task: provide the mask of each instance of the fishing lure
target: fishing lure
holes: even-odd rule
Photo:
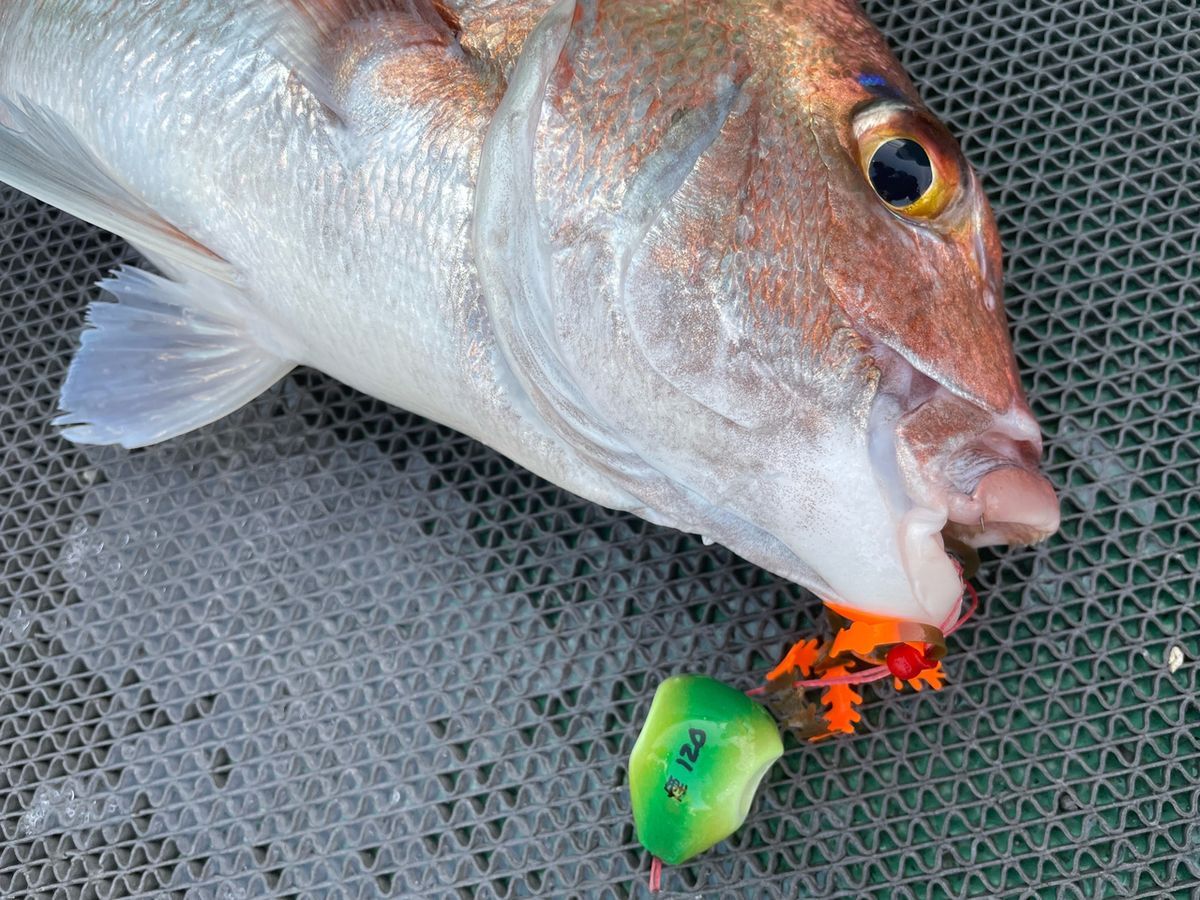
[[[796,642],[778,665],[767,674],[764,685],[743,693],[708,677],[690,675],[670,677],[657,689],[646,721],[631,753],[629,773],[630,797],[638,839],[652,855],[650,890],[660,890],[663,863],[678,866],[732,835],[745,821],[757,788],[784,748],[773,716],[798,737],[814,741],[854,731],[863,697],[855,688],[892,677],[894,689],[941,689],[945,678],[940,661],[946,652],[946,640],[976,612],[979,595],[965,579],[962,588],[970,601],[963,612],[940,627],[828,613],[834,632],[824,640],[812,638]],[[810,690],[820,691],[816,704],[805,693]],[[751,698],[761,696],[763,705]]]
[[[676,865],[699,854],[728,837],[744,822],[760,781],[783,751],[779,730],[770,713],[763,706],[737,690],[706,676],[685,675],[672,677],[658,686],[646,721],[631,754],[629,772],[631,803],[638,838],[655,858],[651,889],[657,889],[661,863]]]
[[[798,736],[815,742],[840,733],[852,733],[861,716],[858,709],[864,698],[855,688],[892,677],[894,689],[941,689],[946,678],[940,662],[946,651],[945,639],[959,629],[978,609],[978,594],[966,580],[962,585],[970,603],[939,627],[863,616],[850,617],[826,608],[833,634],[824,640],[811,638],[795,643],[782,660],[766,677],[764,685],[747,692],[750,696],[760,696],[780,721]],[[820,690],[818,704],[808,700],[805,690]]]

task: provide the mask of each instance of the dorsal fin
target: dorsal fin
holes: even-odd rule
[[[457,23],[452,14],[433,0],[271,0],[263,5],[264,13],[257,27],[263,45],[293,72],[296,78],[344,122],[347,118],[338,96],[335,71],[338,55],[335,49],[340,32],[358,22],[366,23],[373,18],[395,16],[411,23],[414,39],[436,39],[454,52],[461,52],[457,38]]]

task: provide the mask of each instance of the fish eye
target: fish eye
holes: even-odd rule
[[[965,165],[956,142],[944,128],[924,112],[888,102],[870,104],[858,112],[852,120],[862,174],[876,195],[892,212],[909,219],[928,222],[939,216],[959,194]]]
[[[879,145],[872,155],[868,165],[868,180],[881,199],[890,206],[902,210],[915,204],[923,198],[933,185],[935,176],[933,165],[927,152],[919,142],[911,138],[903,137],[889,140]]]

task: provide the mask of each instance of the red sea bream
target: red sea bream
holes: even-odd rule
[[[0,180],[128,238],[157,270],[122,269],[103,284],[114,302],[96,302],[61,395],[63,433],[74,441],[144,446],[185,434],[243,405],[299,365],[313,366],[358,389],[468,433],[542,476],[590,500],[703,536],[813,591],[838,610],[937,626],[958,608],[961,584],[942,535],[973,545],[1035,542],[1057,529],[1058,501],[1038,469],[1042,438],[1020,387],[1001,300],[1000,243],[978,179],[853,0],[730,0],[726,2],[550,0],[2,0],[0,21]]]

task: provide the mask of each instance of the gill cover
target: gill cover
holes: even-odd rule
[[[819,273],[826,249],[829,184],[795,87],[802,72],[781,87],[770,50],[761,61],[783,13],[678,3],[657,7],[591,0],[561,0],[528,36],[481,150],[475,213],[475,252],[485,300],[504,362],[529,411],[575,451],[599,479],[637,499],[633,510],[652,521],[703,535],[827,598],[888,603],[909,594],[892,525],[872,475],[861,433],[875,387],[863,343],[830,303]],[[844,26],[871,31],[861,14],[845,15]],[[791,63],[807,64],[803,53],[793,45]]]
[[[645,467],[612,429],[598,417],[576,382],[569,360],[563,355],[554,318],[553,251],[539,221],[534,182],[534,151],[546,89],[577,11],[576,0],[561,0],[547,12],[527,38],[485,140],[481,154],[474,221],[476,256],[485,299],[507,367],[541,420],[599,469],[612,474],[642,472]]]
[[[482,149],[476,205],[475,244],[484,294],[507,365],[536,414],[598,470],[651,507],[638,511],[657,521],[697,531],[718,513],[686,486],[667,458],[655,459],[654,441],[645,441],[621,419],[612,398],[635,395],[649,407],[664,403],[663,424],[679,420],[678,404],[750,428],[764,420],[771,405],[749,408],[725,386],[740,379],[763,382],[770,373],[739,348],[736,327],[720,309],[698,297],[666,309],[670,284],[652,279],[630,285],[648,235],[720,132],[738,102],[745,67],[714,38],[709,76],[674,84],[637,75],[646,70],[636,65],[614,73],[611,80],[581,84],[576,64],[587,55],[602,3],[562,0],[547,13],[527,39]],[[576,179],[550,187],[539,182],[538,153],[553,155],[560,164],[563,152],[577,154]],[[631,142],[621,131],[633,122],[637,155],[608,182],[598,156]],[[711,336],[702,358],[678,353],[684,322],[689,331],[706,330]],[[596,130],[596,117],[603,106],[610,110],[609,131]],[[605,379],[625,376],[640,381],[635,389]],[[570,106],[583,92],[593,109]],[[729,520],[728,529],[746,529],[745,523]]]

